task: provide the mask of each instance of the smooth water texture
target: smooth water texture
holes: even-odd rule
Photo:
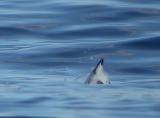
[[[159,118],[160,116],[160,0],[0,0],[0,118]],[[102,56],[105,58],[105,69],[108,73],[111,81],[111,85],[85,85],[84,82],[88,74]]]

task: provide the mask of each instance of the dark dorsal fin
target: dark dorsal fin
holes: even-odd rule
[[[103,82],[99,80],[95,83],[99,84],[103,84]]]
[[[96,71],[98,67],[101,63],[102,66],[104,62],[104,59],[102,57],[99,62],[97,64],[93,71],[93,73],[96,73]]]

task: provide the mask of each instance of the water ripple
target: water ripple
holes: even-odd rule
[[[160,96],[159,92],[160,86],[160,56],[159,52],[160,48],[160,7],[160,2],[157,0],[106,0],[79,0],[75,1],[71,0],[62,0],[56,1],[52,0],[1,0],[0,3],[0,88],[0,118],[78,118],[95,118],[99,117],[103,118],[107,117],[112,118],[141,118],[150,117],[159,118],[159,104]],[[111,84],[107,86],[103,85],[84,85],[84,82],[88,75],[101,57],[105,58],[104,67],[108,72]]]

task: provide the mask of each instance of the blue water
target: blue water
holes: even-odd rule
[[[160,0],[56,0],[0,0],[0,118],[159,118],[160,116]],[[85,85],[84,82],[87,77],[87,75],[96,64],[101,57],[105,57],[105,68],[109,75],[111,81],[111,85]]]

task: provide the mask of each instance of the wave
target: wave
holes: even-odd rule
[[[120,46],[130,49],[137,49],[152,50],[159,50],[160,48],[160,36],[156,36],[156,37],[143,38],[141,39],[129,40],[126,42],[121,43]]]

